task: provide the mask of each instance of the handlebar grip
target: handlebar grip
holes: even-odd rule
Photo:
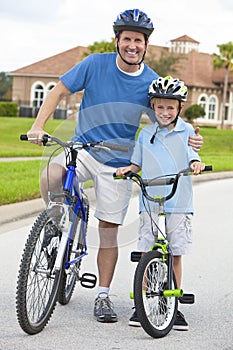
[[[202,171],[212,171],[212,165],[209,165],[205,166],[204,170]]]
[[[20,140],[23,141],[28,141],[28,138],[26,134],[21,134],[20,136]]]

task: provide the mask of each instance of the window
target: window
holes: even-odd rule
[[[202,108],[206,111],[205,112],[207,115],[207,98],[206,96],[203,96],[199,99],[198,104],[202,107],[204,107]],[[200,118],[205,118],[206,115],[204,116]]]
[[[216,105],[217,103],[216,98],[215,96],[211,96],[209,99],[209,104],[208,119],[212,120],[215,119],[216,111]]]
[[[218,99],[216,95],[213,95],[209,96],[206,94],[202,94],[199,96],[198,103],[198,104],[204,108],[206,114],[205,115],[205,116],[201,118],[204,119],[207,121],[215,121],[217,120],[218,106]]]
[[[41,105],[43,101],[44,97],[44,84],[41,82],[37,82],[33,84],[31,88],[31,105],[36,108],[39,108]]]
[[[46,87],[46,95],[55,87],[56,83],[50,82],[52,83],[49,83]]]
[[[43,101],[44,93],[44,91],[43,86],[39,85],[36,85],[34,92],[33,106],[36,107],[40,107]]]

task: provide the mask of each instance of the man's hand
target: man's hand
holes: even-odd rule
[[[195,132],[196,135],[194,136],[190,136],[189,139],[188,143],[193,149],[193,150],[197,152],[200,151],[201,148],[203,144],[203,138],[199,133],[200,128],[198,127],[196,127]]]
[[[31,143],[38,144],[40,146],[42,146],[42,142],[41,140],[44,134],[47,134],[43,129],[39,128],[32,127],[27,133],[28,138],[36,138],[36,140],[30,141]]]

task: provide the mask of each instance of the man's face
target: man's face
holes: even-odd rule
[[[147,46],[147,42],[145,40],[144,34],[138,32],[128,31],[124,31],[120,34],[119,41],[117,38],[116,41],[118,40],[118,44],[120,55],[128,62],[134,64],[141,62],[142,58]]]

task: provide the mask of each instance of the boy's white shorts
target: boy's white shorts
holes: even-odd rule
[[[100,220],[122,225],[127,211],[131,194],[132,185],[130,181],[122,180],[114,180],[113,174],[116,170],[116,168],[103,164],[97,161],[85,150],[78,151],[78,155],[76,172],[79,178],[79,182],[84,182],[88,180],[93,180],[96,198],[95,217]],[[65,157],[64,152],[53,159],[53,162],[66,167]]]
[[[192,214],[180,213],[173,213],[171,214],[166,214],[166,220],[167,238],[170,244],[170,247],[174,256],[189,254],[191,253],[192,243],[192,226],[191,222],[192,218]],[[140,251],[145,252],[149,251],[151,247],[155,242],[156,238],[151,231],[151,221],[149,215],[145,212],[140,212],[139,236],[137,249]],[[152,211],[151,215],[156,223],[158,222],[158,215]],[[154,232],[157,234],[157,230],[155,228]]]

